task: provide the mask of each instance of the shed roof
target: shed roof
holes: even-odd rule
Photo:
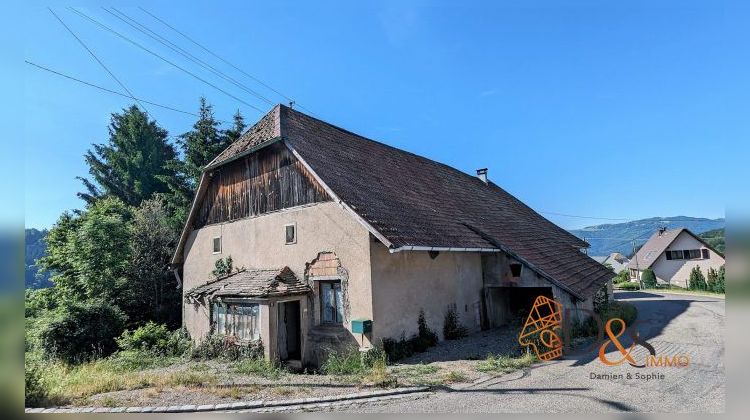
[[[288,266],[281,269],[245,269],[194,288],[187,292],[185,296],[200,299],[204,297],[271,297],[302,294],[310,292],[310,287],[299,281]]]
[[[478,178],[441,163],[374,141],[282,105],[277,105],[233,145],[219,155],[209,166],[209,170],[239,157],[266,143],[281,139],[311,171],[321,184],[392,251],[432,248],[443,249],[502,250],[526,262],[534,270],[581,298],[589,296],[612,276],[612,272],[580,251],[587,243],[549,221],[491,181],[486,184]]]

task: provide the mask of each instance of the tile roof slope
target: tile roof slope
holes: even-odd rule
[[[241,156],[246,151],[267,141],[280,137],[279,116],[279,107],[277,106],[264,116],[255,124],[251,127],[238,139],[213,159],[206,167],[212,167],[229,161]]]
[[[299,281],[288,266],[281,269],[245,269],[194,288],[187,292],[186,297],[201,298],[205,296],[231,296],[254,297],[267,297],[304,294],[311,291],[309,286]]]
[[[637,268],[641,270],[649,268],[667,248],[681,233],[688,229],[682,228],[666,230],[663,233],[655,232],[649,239],[637,252],[628,264],[628,268]]]
[[[579,251],[586,243],[543,217],[492,182],[485,184],[477,178],[435,161],[368,139],[280,105],[280,128],[282,137],[296,150],[322,180],[348,205],[397,247],[412,246],[490,248],[495,247],[465,225],[470,224],[502,244],[514,253],[582,296],[588,296],[613,276],[611,271]]]

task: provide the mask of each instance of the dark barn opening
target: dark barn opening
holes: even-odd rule
[[[489,328],[496,327],[515,322],[521,323],[525,320],[533,306],[534,300],[539,296],[545,296],[549,298],[553,298],[552,287],[488,287],[485,289],[486,317]]]

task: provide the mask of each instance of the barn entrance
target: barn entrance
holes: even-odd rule
[[[536,298],[541,295],[553,299],[552,287],[518,287],[496,286],[485,286],[486,317],[489,328],[502,326],[520,320],[521,323],[528,315]]]

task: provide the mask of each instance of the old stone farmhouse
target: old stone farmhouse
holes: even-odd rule
[[[441,335],[445,312],[453,308],[469,330],[499,326],[527,308],[538,294],[556,298],[566,309],[592,309],[592,297],[614,274],[580,251],[588,244],[550,222],[487,179],[486,169],[474,177],[448,166],[366,138],[279,104],[206,167],[172,263],[183,282],[184,297],[183,322],[195,340],[212,333],[233,335],[239,340],[262,340],[266,357],[314,365],[319,363],[327,349],[348,345],[366,347],[378,344],[381,339],[416,333],[419,310],[424,311],[428,325]],[[211,274],[217,260],[232,256],[234,272],[217,279]]]

